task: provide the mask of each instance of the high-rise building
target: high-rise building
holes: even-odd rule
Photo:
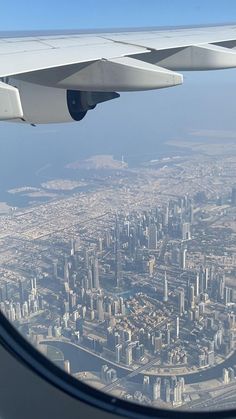
[[[125,362],[127,366],[130,366],[132,363],[132,345],[129,344],[126,348],[125,351]]]
[[[112,368],[108,369],[105,373],[106,379],[106,383],[110,384],[111,383],[115,382],[117,379],[117,373],[115,369]]]
[[[170,346],[171,336],[169,325],[166,326],[165,335],[165,343],[168,347],[169,344]]]
[[[148,248],[151,249],[157,249],[157,233],[158,235],[157,226],[155,224],[151,224],[149,227],[148,238]]]
[[[165,271],[164,283],[163,302],[167,302],[168,300],[168,284],[166,272]]]
[[[197,274],[195,278],[195,296],[198,297],[199,295],[199,290],[200,292],[199,285],[199,274]]]
[[[161,395],[162,401],[163,399],[166,403],[170,403],[171,398],[170,397],[171,391],[170,387],[170,383],[168,379],[164,379],[161,386]]]
[[[162,334],[161,332],[157,332],[157,334],[154,338],[154,353],[160,352],[162,348]]]
[[[119,363],[121,362],[122,352],[122,346],[123,345],[120,344],[116,345],[115,349],[116,357],[116,362]]]
[[[229,377],[230,381],[234,381],[235,379],[235,373],[233,368],[231,367],[228,368],[229,373]]]
[[[173,390],[173,406],[180,406],[182,403],[182,387],[180,382],[177,382],[174,387]]]
[[[185,295],[184,290],[181,286],[180,289],[179,287],[177,291],[178,301],[178,311],[181,317],[184,313],[185,309]]]
[[[224,368],[223,369],[223,375],[222,379],[223,377],[223,382],[224,384],[228,384],[230,380],[229,376],[229,372],[228,369]]]
[[[189,299],[189,307],[191,307],[193,309],[195,306],[195,289],[194,285],[192,285],[190,286]]]
[[[143,379],[143,389],[144,393],[149,394],[150,390],[150,380],[149,376],[144,376]]]
[[[209,274],[209,270],[207,266],[204,271],[204,278],[203,287],[203,291],[207,291],[208,289]]]
[[[213,366],[215,362],[215,355],[214,351],[208,351],[207,356],[208,358],[207,363],[210,365],[208,366]]]
[[[226,287],[224,289],[224,302],[226,305],[232,303],[233,292],[232,288]]]
[[[150,277],[153,277],[154,270],[155,264],[155,258],[151,258],[150,260],[149,258],[148,265],[148,269]]]
[[[64,280],[65,282],[69,282],[69,264],[67,259],[65,259],[64,268]]]
[[[121,258],[120,239],[120,228],[118,220],[118,217],[116,217],[116,221],[115,238],[115,286],[119,288],[121,287],[122,283],[122,265]]]
[[[179,318],[177,315],[175,322],[175,335],[176,339],[179,339]]]
[[[190,223],[192,224],[194,221],[194,210],[193,203],[190,204],[189,215]]]
[[[231,199],[231,203],[234,207],[236,204],[236,186],[235,184],[232,188]]]
[[[190,240],[191,238],[191,224],[189,223],[183,223],[182,226],[182,240]]]
[[[19,287],[20,303],[23,304],[27,299],[26,282],[27,281],[19,280],[19,281]]]
[[[71,239],[71,251],[70,252],[71,256],[74,256],[75,254],[75,243],[76,243],[74,239]]]
[[[99,268],[98,259],[96,255],[93,260],[92,271],[92,282],[93,288],[98,289],[100,289],[99,278]]]
[[[106,374],[109,369],[108,365],[102,365],[101,372],[101,380],[105,385],[107,381],[105,380],[107,379]]]
[[[98,306],[97,311],[98,309],[98,320],[101,322],[105,321],[104,320],[104,314],[103,301],[103,297],[104,296],[100,295],[99,294],[97,302]]]
[[[103,250],[103,239],[100,237],[99,236],[98,243],[98,248],[99,252],[102,252]]]
[[[37,292],[37,281],[36,277],[35,277],[31,279],[31,293],[32,291],[35,295]]]
[[[158,401],[156,400],[160,399],[161,387],[161,382],[160,378],[157,378],[153,385],[152,392],[152,400],[154,401]]]
[[[89,267],[89,253],[87,249],[85,247],[84,252],[84,268],[86,271]]]
[[[166,227],[168,227],[169,221],[169,206],[167,205],[164,210],[163,215],[163,225]]]
[[[188,249],[184,248],[180,250],[180,268],[184,270],[185,268],[186,270],[186,264],[187,250]]]
[[[224,300],[225,290],[224,292],[225,288],[225,277],[223,276],[218,279],[218,298],[220,301]]]
[[[70,361],[69,360],[65,360],[64,363],[64,368],[67,373],[70,374],[71,371],[70,366]]]

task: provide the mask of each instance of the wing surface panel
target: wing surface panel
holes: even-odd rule
[[[67,84],[78,91],[82,87],[89,89],[88,79],[90,74],[91,86],[102,91],[108,91],[112,85],[115,90],[134,90],[134,86],[139,90],[159,86],[160,73],[160,67],[169,70],[205,70],[236,67],[236,50],[227,48],[227,43],[233,45],[236,40],[236,24],[226,26],[160,30],[138,31],[113,33],[58,35],[12,38],[0,38],[0,79],[5,82],[8,77],[19,78],[23,80],[51,87],[67,88]],[[137,74],[143,74],[142,61],[149,64],[145,69],[145,77],[137,77]],[[113,61],[124,58],[128,59],[121,64]],[[146,78],[144,84],[133,82]],[[139,60],[140,66],[133,60],[133,65],[129,58]],[[178,84],[168,82],[166,86]],[[180,81],[179,75],[172,75]],[[156,73],[152,65],[158,67]],[[96,80],[97,73],[101,80]],[[148,73],[150,77],[150,82],[148,82]],[[124,83],[121,82],[124,76]],[[215,46],[220,44],[225,46]],[[158,79],[154,80],[155,75]]]

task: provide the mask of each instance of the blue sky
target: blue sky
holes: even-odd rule
[[[236,0],[126,0],[71,0],[67,1],[43,0],[37,2],[25,0],[13,0],[10,2],[1,2],[1,30],[50,29],[91,28],[151,26],[168,25],[201,24],[227,22],[236,21]]]

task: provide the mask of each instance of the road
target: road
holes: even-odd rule
[[[109,392],[119,385],[126,384],[124,383],[128,380],[126,379],[130,379],[134,377],[140,373],[145,370],[145,371],[153,366],[157,361],[157,359],[155,359],[139,367],[122,378],[117,380],[114,382],[102,388],[102,391],[105,392]]]

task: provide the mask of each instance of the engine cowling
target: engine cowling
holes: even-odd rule
[[[84,118],[88,111],[94,109],[98,103],[101,103],[119,97],[119,94],[112,92],[88,92],[73,90],[68,90],[57,88],[53,88],[26,82],[16,79],[9,79],[8,83],[18,89],[23,113],[22,121],[27,123],[34,124],[65,123],[67,122],[80,121]]]

